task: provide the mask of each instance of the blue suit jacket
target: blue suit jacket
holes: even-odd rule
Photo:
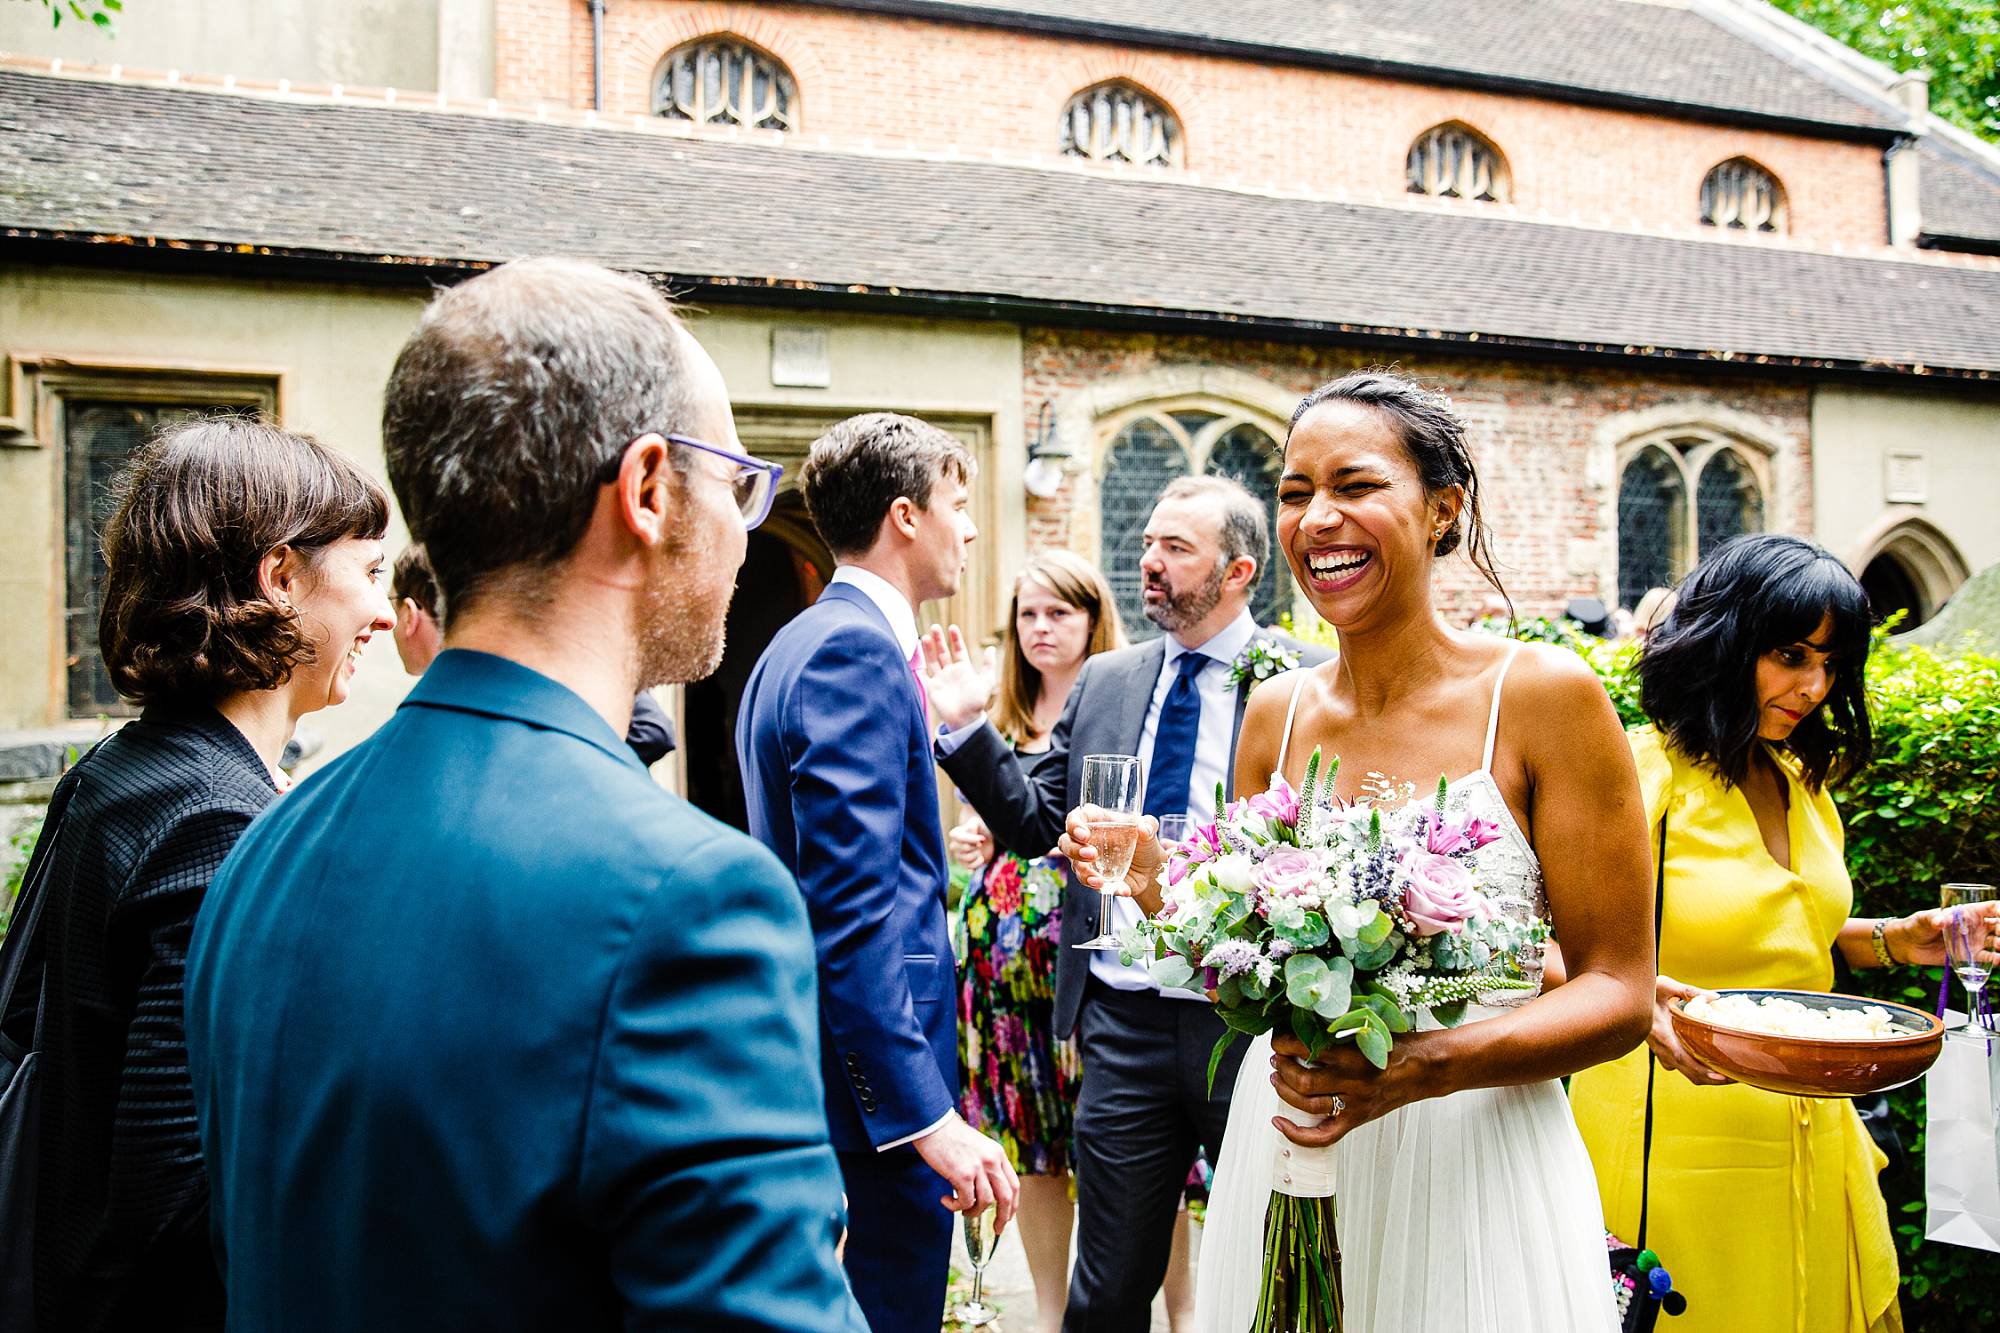
[[[653,785],[631,750],[575,693],[502,657],[453,650],[440,656],[390,723],[276,803],[243,837],[214,880],[196,926],[186,984],[188,1046],[232,1330],[865,1329],[834,1256],[841,1188],[821,1109],[810,938],[792,881],[764,849]]]
[[[818,953],[823,1069],[832,1142],[841,1151],[868,1151],[924,1130],[956,1107],[958,1086],[954,966],[945,914],[946,862],[927,724],[911,670],[881,612],[852,585],[835,584],[775,636],[751,675],[736,734],[752,832],[777,853],[804,892]]]

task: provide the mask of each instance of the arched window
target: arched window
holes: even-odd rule
[[[670,51],[656,72],[653,105],[656,116],[690,121],[699,126],[720,125],[791,131],[798,129],[798,95],[794,77],[782,63],[764,51],[735,38],[717,35],[692,41]]]
[[[1766,530],[1765,481],[1759,456],[1731,441],[1700,434],[1673,434],[1640,441],[1625,448],[1619,479],[1617,505],[1617,580],[1619,604],[1630,609],[1652,587],[1670,587],[1729,537]]]
[[[1408,151],[1406,168],[1407,188],[1410,193],[1492,202],[1506,200],[1509,192],[1505,159],[1490,141],[1461,123],[1451,122],[1433,128],[1417,138]]]
[[[1681,551],[1686,525],[1686,492],[1678,464],[1660,448],[1647,448],[1632,459],[1623,471],[1618,492],[1618,576],[1620,605],[1631,608],[1653,587],[1669,587],[1675,582],[1683,562]]]
[[[1709,171],[1703,181],[1700,193],[1700,217],[1703,224],[1728,229],[1775,233],[1786,229],[1786,208],[1784,194],[1775,177],[1767,170],[1747,158],[1737,157],[1722,162]]]
[[[1062,153],[1096,162],[1121,162],[1136,165],[1175,167],[1181,162],[1181,130],[1175,117],[1161,102],[1131,84],[1112,80],[1075,93],[1064,108],[1058,133]]]
[[[1151,411],[1128,422],[1110,439],[1098,488],[1100,519],[1099,562],[1112,588],[1129,636],[1139,640],[1158,632],[1145,618],[1140,565],[1145,525],[1161,492],[1176,478],[1197,474],[1228,476],[1244,485],[1262,505],[1271,552],[1251,599],[1251,612],[1260,624],[1270,624],[1291,605],[1291,582],[1282,556],[1276,549],[1276,495],[1282,452],[1270,429],[1231,407],[1196,404]]]

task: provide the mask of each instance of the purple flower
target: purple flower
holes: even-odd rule
[[[1274,786],[1267,791],[1249,798],[1248,807],[1253,814],[1273,819],[1288,826],[1296,826],[1299,816],[1299,803],[1297,794],[1281,776]]]
[[[1435,855],[1452,856],[1476,850],[1500,837],[1500,826],[1495,822],[1465,813],[1454,815],[1438,812],[1426,819],[1426,850]]]
[[[1467,919],[1482,912],[1482,904],[1469,872],[1459,863],[1443,855],[1412,850],[1404,859],[1403,870],[1406,880],[1402,911],[1417,936],[1462,932]]]
[[[1218,972],[1223,979],[1253,971],[1263,955],[1256,944],[1247,940],[1231,939],[1224,941],[1208,951],[1204,958],[1204,962],[1208,969]]]
[[[1255,882],[1266,892],[1275,896],[1295,896],[1313,889],[1321,876],[1317,859],[1308,853],[1297,850],[1282,850],[1268,857],[1256,867]]]

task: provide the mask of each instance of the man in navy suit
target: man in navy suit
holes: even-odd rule
[[[713,671],[746,531],[767,513],[776,469],[741,455],[720,373],[650,286],[585,264],[542,260],[507,265],[439,296],[400,355],[387,390],[384,430],[390,481],[452,609],[444,650],[382,730],[305,781],[245,834],[213,882],[190,948],[186,997],[188,1047],[231,1329],[259,1333],[372,1330],[865,1330],[836,1256],[841,1190],[821,1104],[811,938],[793,881],[767,850],[658,788],[622,738],[638,689]]]
[[[829,1122],[849,1200],[848,1272],[873,1333],[936,1333],[944,1303],[953,1213],[996,1206],[996,1228],[1012,1216],[1019,1183],[1002,1150],[959,1118],[954,965],[945,916],[946,861],[923,697],[912,665],[919,638],[914,607],[958,590],[966,546],[978,535],[966,511],[972,459],[951,436],[913,418],[880,413],[848,419],[813,444],[801,478],[805,504],[839,566],[823,596],[776,635],[751,675],[736,735],[752,832],[776,852],[803,889],[818,950],[822,1065]]]

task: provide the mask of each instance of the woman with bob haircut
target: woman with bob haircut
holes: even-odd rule
[[[1059,1330],[1066,1304],[1072,1215],[1068,1183],[1079,1072],[1075,1044],[1054,1037],[1054,977],[1061,936],[1061,903],[1068,863],[1053,854],[1028,860],[997,849],[980,816],[969,809],[948,838],[953,857],[974,871],[961,904],[965,956],[959,970],[960,1061],[965,1075],[959,1110],[970,1126],[1000,1142],[1021,1179],[1020,1232],[1034,1283],[1041,1333]],[[1002,643],[991,719],[1024,758],[1045,753],[1072,687],[1088,657],[1125,646],[1113,593],[1101,572],[1081,557],[1059,548],[1029,558],[1015,581]]]
[[[83,757],[57,790],[66,810],[45,829],[32,856],[47,865],[27,968],[8,1017],[8,1036],[32,1041],[36,992],[43,993],[34,1296],[39,1327],[81,1333],[104,1329],[222,1329],[226,1304],[208,1232],[208,1195],[184,1040],[182,978],[193,921],[211,879],[241,833],[285,785],[278,759],[300,716],[345,700],[361,649],[394,621],[380,582],[389,503],[381,487],[344,456],[310,439],[254,420],[215,417],[169,427],[135,453],[116,483],[115,508],[101,535],[107,567],[98,642],[114,685],[144,711]]]
[[[1631,732],[1653,844],[1665,860],[1654,1017],[1645,1047],[1573,1078],[1571,1100],[1598,1174],[1609,1229],[1628,1238],[1638,1232],[1647,1106],[1652,1113],[1647,1237],[1689,1302],[1675,1333],[1812,1330],[1829,1333],[1901,1328],[1895,1250],[1877,1173],[1885,1163],[1850,1101],[1795,1098],[1736,1084],[1696,1062],[1678,1043],[1668,1017],[1668,1002],[1728,986],[1829,991],[1838,958],[1854,968],[1944,963],[1941,911],[1889,919],[1855,918],[1841,822],[1828,786],[1867,765],[1872,738],[1864,683],[1873,620],[1864,590],[1840,560],[1807,540],[1773,534],[1739,537],[1722,546],[1682,583],[1670,613],[1647,637],[1638,668],[1649,725]]]

